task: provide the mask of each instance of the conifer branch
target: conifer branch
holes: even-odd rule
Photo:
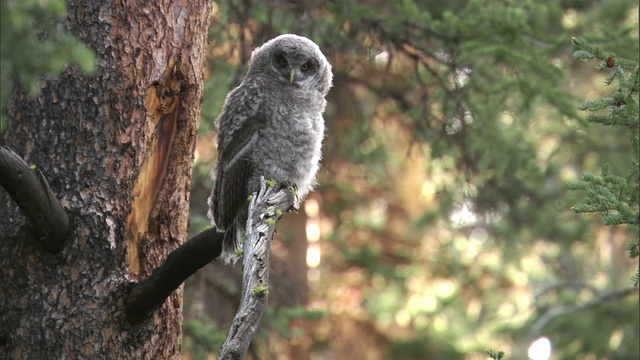
[[[596,69],[600,71],[610,71],[604,83],[611,86],[615,81],[611,96],[585,100],[578,106],[582,110],[586,110],[592,113],[586,117],[588,122],[601,125],[621,127],[627,132],[630,145],[632,149],[627,177],[615,175],[608,164],[603,164],[601,175],[586,173],[581,174],[580,180],[566,183],[569,189],[583,191],[587,196],[571,209],[577,213],[597,213],[602,215],[604,224],[608,226],[625,225],[640,226],[639,200],[640,186],[638,179],[640,172],[640,117],[638,96],[640,79],[638,62],[621,58],[614,53],[608,52],[580,37],[576,37],[571,40],[579,48],[573,54],[574,58],[582,60],[599,60]],[[634,237],[629,242],[629,258],[638,257],[638,239]],[[636,288],[638,284],[638,271],[632,279]]]

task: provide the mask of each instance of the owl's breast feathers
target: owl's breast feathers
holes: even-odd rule
[[[254,152],[254,159],[256,170],[256,175],[260,173],[267,178],[282,182],[289,182],[295,184],[298,188],[298,197],[303,198],[312,189],[321,155],[321,145],[324,134],[324,121],[320,112],[309,111],[286,103],[282,103],[277,106],[269,107],[274,110],[267,115],[268,125],[260,129],[260,134]]]

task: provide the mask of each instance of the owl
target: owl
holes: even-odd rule
[[[248,196],[259,190],[261,176],[281,183],[294,185],[297,189],[298,205],[315,186],[315,178],[321,158],[321,148],[325,130],[323,115],[326,105],[325,98],[332,85],[332,76],[331,66],[319,48],[313,41],[301,36],[287,34],[276,37],[257,48],[251,54],[248,70],[241,84],[228,94],[220,114],[216,121],[218,128],[218,162],[212,173],[215,183],[208,201],[209,207],[208,216],[217,230],[225,232],[223,243],[223,258],[227,261],[232,258],[243,238],[248,209]]]

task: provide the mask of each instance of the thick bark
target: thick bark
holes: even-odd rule
[[[174,292],[149,321],[132,328],[125,319],[124,299],[133,282],[149,274],[175,248],[186,240],[191,166],[202,97],[202,72],[211,2],[205,0],[174,2],[166,0],[152,2],[69,1],[69,28],[96,51],[98,68],[96,74],[84,75],[70,67],[57,78],[42,83],[42,91],[34,100],[17,93],[9,111],[11,127],[2,141],[46,176],[51,189],[70,218],[69,236],[61,253],[53,254],[44,251],[27,225],[24,215],[4,190],[0,190],[0,358],[17,359],[179,359],[182,330],[181,290]]]

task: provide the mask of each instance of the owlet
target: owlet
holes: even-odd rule
[[[297,198],[301,200],[313,189],[321,155],[321,145],[324,134],[324,121],[322,115],[326,105],[325,97],[332,85],[332,75],[331,66],[316,44],[307,38],[290,34],[277,37],[256,48],[251,55],[248,72],[240,85],[228,94],[220,114],[216,121],[218,126],[218,163],[214,170],[215,184],[208,202],[209,206],[208,215],[216,229],[225,232],[223,243],[223,258],[228,261],[242,241],[247,217],[248,196],[259,190],[260,177],[297,186]]]

